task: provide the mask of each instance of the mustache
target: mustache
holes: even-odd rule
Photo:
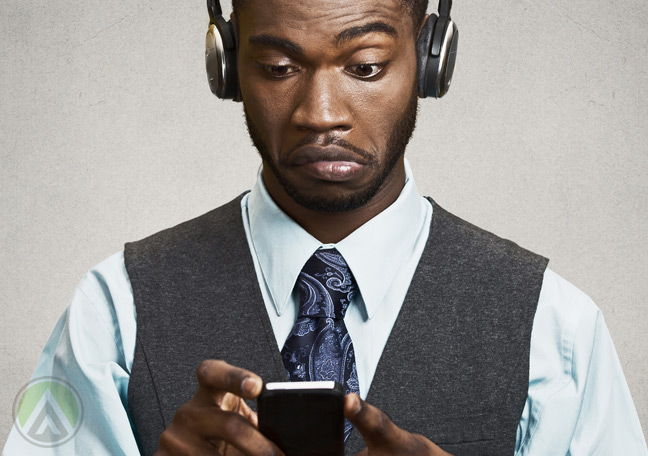
[[[376,161],[375,155],[361,148],[338,136],[329,134],[323,135],[314,133],[305,136],[298,141],[298,143],[290,149],[288,157],[298,149],[304,146],[318,146],[323,147],[331,145],[346,149],[363,158],[369,165],[373,165]]]

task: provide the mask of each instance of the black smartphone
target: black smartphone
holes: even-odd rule
[[[265,384],[262,392],[257,401],[258,422],[260,432],[275,443],[287,456],[344,456],[344,421],[343,410],[344,394],[342,384],[332,381],[316,381],[314,382],[282,382]]]

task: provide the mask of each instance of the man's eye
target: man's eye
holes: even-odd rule
[[[373,77],[380,73],[383,70],[384,66],[383,64],[357,64],[359,65],[354,65],[348,68],[347,71],[357,77],[364,79],[368,79]]]
[[[270,65],[260,64],[259,67],[261,68],[271,76],[276,78],[280,78],[285,77],[297,71],[297,68],[289,65]]]

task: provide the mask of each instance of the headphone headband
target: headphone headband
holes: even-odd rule
[[[449,17],[452,6],[452,0],[441,0],[439,1],[438,12],[440,17]]]
[[[218,0],[207,0],[207,5],[208,11],[210,18],[210,22],[214,22],[215,18],[219,16],[222,16],[222,10],[220,4]]]

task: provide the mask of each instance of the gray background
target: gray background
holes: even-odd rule
[[[122,244],[200,214],[252,186],[259,161],[247,137],[240,105],[215,99],[209,92],[204,71],[203,50],[207,16],[204,1],[58,0],[36,4],[19,0],[0,1],[0,287],[0,351],[3,389],[0,393],[0,445],[7,439],[15,394],[29,378],[41,350],[80,277],[93,265],[122,248]],[[418,127],[408,153],[420,190],[462,217],[551,258],[551,267],[588,293],[604,312],[644,427],[648,431],[648,366],[645,297],[648,293],[647,222],[648,59],[646,55],[648,4],[645,0],[493,0],[488,2],[456,1],[453,15],[461,30],[459,59],[452,90],[443,101],[422,101]]]

